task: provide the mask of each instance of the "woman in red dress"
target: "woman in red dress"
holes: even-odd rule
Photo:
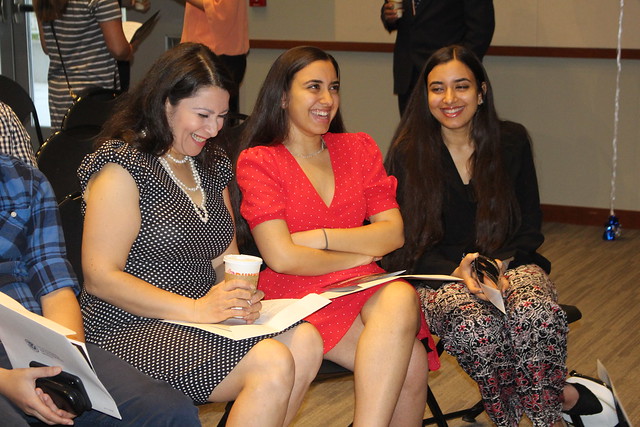
[[[298,298],[310,293],[323,293],[330,284],[344,279],[383,271],[376,263],[379,258],[403,245],[403,223],[395,198],[396,180],[385,173],[380,151],[371,137],[363,133],[345,134],[339,110],[339,69],[334,57],[315,47],[298,47],[285,52],[274,63],[262,87],[243,137],[244,150],[237,161],[237,178],[243,197],[241,212],[247,221],[260,252],[268,267],[261,275],[259,285],[268,298]],[[306,319],[320,331],[324,341],[325,357],[355,372],[355,406],[354,425],[420,425],[425,408],[428,368],[437,369],[438,361],[435,351],[428,354],[419,339],[429,337],[429,347],[433,346],[414,288],[405,281],[398,280],[337,299]]]

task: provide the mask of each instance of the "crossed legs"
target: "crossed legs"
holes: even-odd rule
[[[420,308],[418,298],[412,286],[405,282],[399,281],[385,285],[369,299],[347,333],[338,344],[325,355],[326,358],[354,371],[355,391],[355,403],[354,426],[382,426],[395,425],[402,426],[421,425],[426,400],[428,368],[427,356],[423,344],[415,338],[420,326]]]

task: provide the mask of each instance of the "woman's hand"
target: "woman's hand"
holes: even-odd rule
[[[73,419],[75,415],[58,408],[49,396],[34,385],[37,378],[54,376],[60,373],[62,369],[59,367],[39,367],[37,368],[13,369],[10,370],[0,369],[0,394],[6,397],[24,412],[27,414],[35,417],[47,424],[54,425],[54,424],[73,425]]]
[[[472,254],[467,254],[463,259],[452,275],[463,279],[463,281],[471,293],[480,299],[487,301],[489,300],[484,294],[477,277],[473,269],[473,262],[479,255],[477,252]],[[508,280],[505,276],[506,268],[507,264],[496,258],[495,260],[500,269],[499,283],[496,284],[504,297],[510,285]]]
[[[241,280],[232,280],[230,281],[224,281],[216,285],[203,297],[194,301],[194,318],[196,323],[218,323],[233,317],[245,319],[249,325],[259,318],[261,306],[260,300],[264,299],[264,293],[260,290],[253,292],[253,286],[248,282]]]

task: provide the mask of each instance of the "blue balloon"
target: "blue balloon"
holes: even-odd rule
[[[617,217],[612,214],[605,225],[605,230],[603,236],[603,240],[610,241],[614,240],[621,235],[621,228],[620,223]]]

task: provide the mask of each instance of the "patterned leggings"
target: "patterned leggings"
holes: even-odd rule
[[[478,384],[486,412],[497,426],[517,426],[524,412],[535,426],[548,427],[560,418],[562,401],[561,397],[566,375],[566,337],[568,330],[566,315],[558,305],[555,286],[541,268],[535,265],[525,265],[507,271],[506,276],[511,284],[505,299],[506,316],[490,303],[477,299],[460,283],[448,283],[437,290],[419,288],[424,311],[431,331],[443,340],[445,350],[457,358],[460,365]]]

